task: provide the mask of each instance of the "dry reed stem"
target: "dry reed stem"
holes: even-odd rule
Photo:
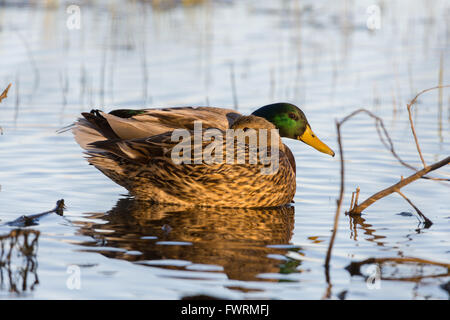
[[[358,205],[358,201],[359,197],[360,189],[361,188],[357,187],[356,192],[355,201],[354,205],[356,206]]]
[[[18,227],[24,227],[32,225],[34,225],[36,222],[38,220],[44,216],[49,215],[47,214],[55,213],[63,217],[63,213],[66,208],[64,201],[64,199],[61,199],[56,202],[56,206],[51,210],[36,214],[26,215],[21,216],[18,218],[12,221],[4,223],[3,225]]]
[[[403,187],[422,177],[423,176],[428,173],[444,166],[450,163],[450,156],[444,159],[424,168],[424,169],[420,170],[408,177],[400,180],[400,181],[393,185],[378,192],[371,196],[359,205],[358,205],[348,212],[350,215],[355,214],[360,214],[364,210],[375,202],[399,190]]]
[[[381,142],[382,142],[386,149],[390,151],[395,158],[404,166],[412,170],[417,171],[417,168],[409,164],[402,159],[400,157],[396,152],[391,138],[386,128],[382,119],[367,109],[362,108],[354,111],[341,120],[341,124],[345,123],[346,121],[360,113],[364,113],[366,114],[375,120],[375,126],[379,137]],[[424,176],[421,178],[440,181],[449,181],[449,179]],[[384,133],[385,138],[382,138]],[[388,141],[386,143],[385,139]]]
[[[425,169],[426,165],[426,164],[421,151],[417,136],[413,122],[412,117],[411,109],[412,107],[416,102],[419,96],[426,92],[431,91],[435,89],[440,89],[450,87],[450,85],[446,85],[442,86],[443,85],[439,85],[434,87],[423,90],[416,95],[407,106],[411,130],[414,137],[415,142],[417,151],[424,167]]]
[[[355,192],[352,192],[352,196],[350,206],[350,211],[354,206],[354,200]]]
[[[10,83],[2,93],[0,96],[0,104],[3,99],[7,98],[7,95],[10,88],[12,84]],[[4,134],[3,133],[3,130],[1,126],[0,127],[0,135]]]
[[[400,190],[395,191],[401,196],[414,208],[418,215],[424,219],[425,226],[428,227],[432,225],[433,224],[431,220],[430,220],[414,205],[411,200],[404,195]]]
[[[364,113],[366,114],[375,120],[376,127],[380,140],[383,144],[402,165],[406,167],[415,171],[417,170],[415,167],[407,163],[399,157],[395,150],[392,140],[390,137],[382,119],[367,109],[362,108],[354,111],[341,120],[340,123],[343,124],[350,119],[360,113]],[[382,133],[384,133],[387,143],[384,139]],[[382,132],[380,129],[381,126]]]
[[[12,84],[10,83],[2,93],[0,96],[0,103],[3,99],[7,98],[7,95],[10,88]]]
[[[340,173],[341,177],[339,197],[337,201],[336,214],[335,212],[334,224],[332,234],[328,248],[326,257],[325,262],[325,271],[327,283],[330,283],[329,278],[329,264],[331,257],[332,249],[337,231],[338,227],[339,217],[340,213],[340,209],[342,204],[344,192],[344,176],[345,172],[344,165],[343,153],[342,142],[341,138],[340,129],[342,122],[337,122],[336,120],[336,125],[338,140],[340,159]]]
[[[412,119],[411,107],[415,104],[419,96],[422,94],[435,89],[441,89],[446,87],[450,87],[450,85],[440,86],[433,87],[423,90],[416,95],[407,106],[409,117],[410,125],[418,153],[424,166],[424,168],[405,179],[402,178],[399,182],[373,195],[359,205],[356,204],[349,212],[349,214],[359,214],[370,205],[382,198],[394,192],[398,192],[401,188],[414,181],[422,177],[426,174],[448,164],[450,161],[450,156],[429,166],[427,166],[422,154]],[[347,120],[358,112],[354,112],[342,120],[341,123]],[[418,214],[425,218],[425,222],[429,221],[422,213]],[[391,143],[391,152],[393,151],[393,146]],[[382,122],[380,122],[383,129],[384,129]],[[399,157],[396,158],[400,161]],[[389,140],[391,142],[390,137]],[[393,153],[395,157],[394,151]]]
[[[328,286],[324,299],[331,297],[331,285],[329,271],[329,264],[336,234],[338,229],[339,216],[344,194],[344,182],[345,174],[341,132],[341,126],[347,121],[359,113],[365,113],[376,120],[377,131],[382,142],[391,152],[398,161],[408,168],[416,169],[402,160],[396,153],[391,139],[384,125],[382,119],[365,109],[358,109],[346,116],[340,121],[336,121],[337,136],[340,158],[340,190],[334,219],[334,223],[325,261],[325,275]],[[450,163],[450,156],[429,166],[426,165],[423,159],[424,168],[416,172],[404,180],[403,176],[399,182],[373,195],[358,205],[359,187],[357,188],[355,201],[353,207],[353,194],[352,197],[352,207],[348,214],[359,214],[370,205],[384,197],[392,193],[397,192],[409,202],[420,216],[425,219],[425,223],[431,224],[432,222],[421,213],[419,209],[405,196],[400,191],[401,188],[424,176],[426,174]],[[415,140],[417,149],[420,155],[421,159],[423,158],[420,149],[411,116],[411,108],[417,100],[420,95],[426,92],[442,87],[450,87],[450,85],[439,86],[423,90],[416,95],[407,106],[410,120],[410,124]],[[379,126],[382,128],[388,142],[384,141]]]

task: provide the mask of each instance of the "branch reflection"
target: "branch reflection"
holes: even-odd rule
[[[19,295],[23,294],[29,290],[33,290],[39,282],[37,272],[38,265],[37,260],[38,241],[40,232],[32,229],[14,229],[9,234],[0,236],[0,290],[6,290],[11,293],[14,293]]]

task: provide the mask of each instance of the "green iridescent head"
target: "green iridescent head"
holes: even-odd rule
[[[251,114],[257,116],[264,118],[274,124],[279,131],[281,137],[283,137],[300,140],[321,152],[334,156],[334,152],[314,134],[303,111],[293,104],[287,103],[276,103],[261,107]]]

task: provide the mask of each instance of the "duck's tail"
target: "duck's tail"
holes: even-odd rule
[[[70,127],[67,129],[71,129],[78,144],[84,149],[88,151],[95,151],[92,145],[95,142],[102,141],[110,139],[117,139],[118,137],[112,129],[107,120],[102,116],[102,112],[99,110],[93,110],[88,113],[82,113],[83,118],[80,118]]]

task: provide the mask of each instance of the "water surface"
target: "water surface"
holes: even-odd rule
[[[360,218],[341,215],[327,282],[324,266],[339,189],[339,157],[331,158],[297,141],[286,141],[297,159],[297,191],[294,204],[288,208],[252,210],[200,209],[154,206],[129,199],[125,190],[88,165],[70,133],[56,134],[58,129],[73,122],[82,110],[205,105],[232,108],[246,114],[265,104],[286,100],[303,108],[315,133],[337,152],[335,121],[362,106],[382,117],[400,157],[417,167],[421,165],[409,127],[406,105],[420,90],[450,82],[450,7],[447,1],[380,1],[381,28],[371,31],[367,27],[369,1],[320,4],[310,1],[202,1],[188,6],[174,0],[171,5],[158,6],[136,1],[94,1],[81,5],[81,30],[66,28],[68,0],[49,5],[10,1],[0,7],[0,87],[13,83],[9,95],[0,105],[0,187],[0,298],[57,299],[177,299],[201,295],[230,299],[320,299],[328,295],[333,299],[448,299],[449,269],[430,264],[385,263],[380,267],[381,280],[377,286],[365,280],[373,274],[373,265],[362,265],[360,275],[352,275],[345,267],[369,258],[413,257],[441,263],[450,263],[450,217],[448,184],[421,179],[402,190],[434,224],[426,229],[408,203],[395,194],[371,206]],[[379,141],[372,119],[360,114],[342,128],[346,170],[344,210],[349,207],[351,193],[359,185],[363,199],[414,171],[403,167]],[[413,116],[424,157],[429,164],[449,155],[450,90],[433,91],[420,97]],[[63,216],[48,214],[26,228],[4,224],[23,215],[49,211],[58,199],[64,199],[67,207]],[[448,167],[434,176],[449,177]],[[81,282],[72,282],[77,271]]]

